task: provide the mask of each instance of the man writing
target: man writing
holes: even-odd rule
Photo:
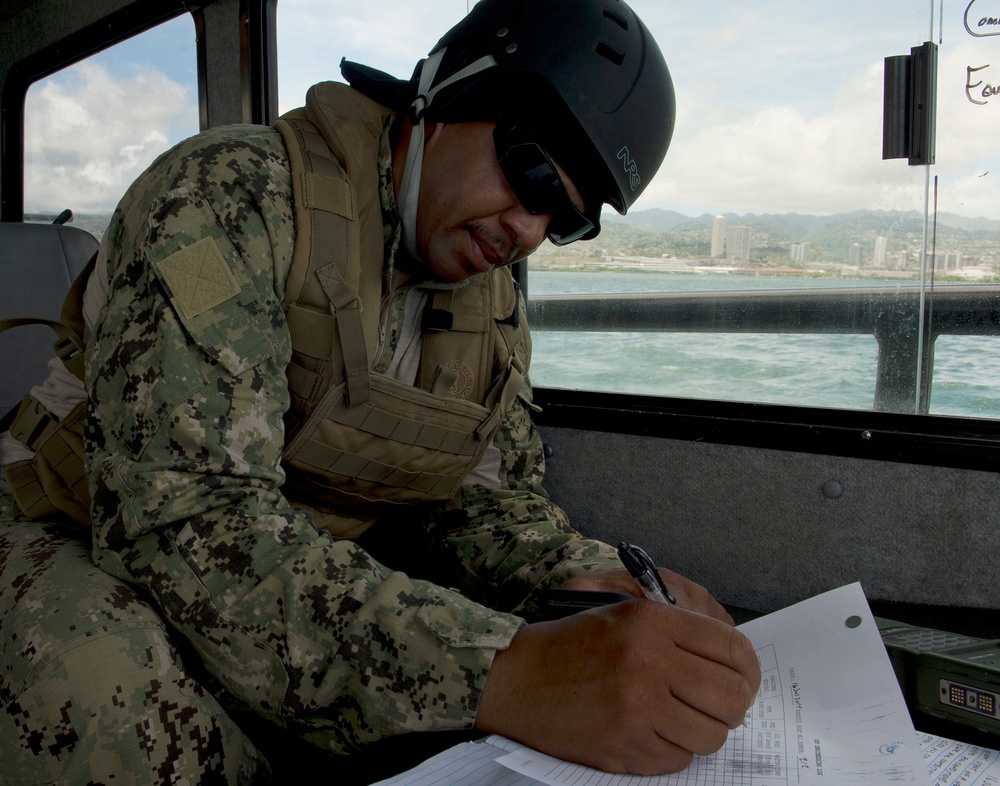
[[[673,125],[673,91],[663,58],[638,18],[623,3],[594,0],[483,1],[439,43],[408,84],[346,63],[348,85],[321,84],[273,129],[246,126],[211,130],[166,152],[131,188],[116,210],[83,307],[89,323],[87,457],[95,561],[105,572],[147,591],[155,608],[239,702],[327,750],[349,753],[390,734],[474,727],[511,736],[548,753],[613,771],[660,772],[684,768],[693,754],[717,750],[754,697],[760,676],[752,649],[706,590],[665,570],[676,608],[638,599],[553,622],[537,621],[544,587],[610,589],[640,595],[610,546],[580,537],[542,489],[543,451],[530,419],[529,334],[508,267],[548,238],[559,245],[597,235],[602,203],[626,211],[663,159]]]

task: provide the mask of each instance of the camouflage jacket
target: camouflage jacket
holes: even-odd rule
[[[283,415],[289,404],[284,372],[292,349],[280,302],[294,244],[290,178],[285,150],[277,131],[265,127],[237,126],[210,130],[165,152],[132,186],[117,208],[108,231],[108,294],[88,349],[87,467],[93,499],[94,559],[104,570],[145,587],[167,620],[190,641],[205,664],[242,702],[330,750],[345,752],[392,733],[471,727],[494,653],[535,613],[538,590],[580,573],[617,566],[614,550],[576,533],[542,489],[543,448],[529,416],[529,391],[523,391],[494,440],[501,456],[494,484],[467,483],[458,509],[420,506],[377,524],[358,541],[336,540],[316,528],[309,515],[282,496]],[[170,286],[172,259],[198,260],[189,247],[200,245],[206,255],[222,254],[225,280],[211,275],[180,299]],[[380,177],[390,184],[388,131],[381,141]],[[391,188],[383,189],[383,208],[393,213]]]

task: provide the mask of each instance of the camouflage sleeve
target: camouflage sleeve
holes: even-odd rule
[[[556,586],[583,573],[622,567],[616,551],[607,544],[584,537],[571,526],[566,513],[551,500],[543,487],[544,455],[540,434],[534,426],[530,413],[532,407],[530,387],[527,383],[494,440],[502,455],[498,489],[480,485],[466,485],[463,489],[462,515],[456,517],[459,523],[451,528],[445,540],[464,566],[464,575],[469,591],[497,608],[511,609],[529,618],[537,616],[540,590],[548,586]]]
[[[190,641],[212,673],[247,704],[332,751],[349,751],[380,737],[402,732],[471,726],[494,652],[508,645],[523,620],[487,610],[450,590],[388,570],[357,545],[319,533],[303,510],[290,506],[281,494],[282,416],[289,402],[284,370],[292,351],[279,300],[291,252],[289,178],[279,137],[260,128],[211,132],[160,159],[130,191],[113,218],[108,297],[88,353],[88,468],[93,496],[94,558],[104,570],[144,586],[168,621]]]

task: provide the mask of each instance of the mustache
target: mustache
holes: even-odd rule
[[[518,246],[506,234],[496,232],[479,220],[467,223],[466,228],[475,238],[493,251],[490,261],[496,266],[502,266],[512,263],[523,249]]]

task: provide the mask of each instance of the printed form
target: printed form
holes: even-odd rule
[[[730,733],[727,743],[715,755],[697,756],[686,770],[671,775],[645,776],[606,773],[551,757],[497,735],[447,750],[413,770],[382,782],[386,786],[529,786],[540,783],[561,786],[815,786],[913,784],[943,786],[1000,786],[1000,772],[996,752],[915,732],[881,638],[859,583],[825,593],[740,626],[756,648],[762,671],[762,686],[742,725]]]

